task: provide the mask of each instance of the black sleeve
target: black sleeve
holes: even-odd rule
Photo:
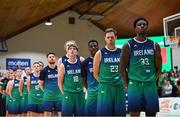
[[[47,73],[46,70],[47,72],[46,67],[42,70],[41,70],[39,79],[44,81]]]
[[[6,77],[2,82],[3,82],[3,90],[6,90],[7,85],[9,81]]]
[[[86,79],[87,77],[87,58],[86,60],[82,62],[81,69],[81,76]]]

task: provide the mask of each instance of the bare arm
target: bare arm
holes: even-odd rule
[[[95,55],[94,57],[93,64],[93,74],[96,80],[98,81],[99,69],[100,62],[101,56],[101,52],[102,51],[98,50]]]
[[[8,81],[7,88],[7,92],[11,98],[12,96],[12,90],[14,81],[10,81],[9,83]]]
[[[10,80],[7,84],[5,91],[4,91],[6,95],[8,94],[9,96],[9,90],[10,82],[11,82]]]
[[[62,58],[59,58],[57,64],[57,65],[58,70],[62,62]]]
[[[41,90],[44,92],[44,81],[43,80],[39,80],[39,85]]]
[[[155,73],[157,78],[159,78],[161,76],[162,62],[161,50],[159,44],[155,43],[156,48],[155,55],[155,61],[156,73]]]
[[[23,96],[23,85],[24,81],[21,79],[19,83],[19,88],[20,96]]]
[[[27,89],[29,95],[30,93],[30,77],[27,77]]]
[[[121,74],[121,75],[124,81],[124,85],[126,89],[128,86],[128,82],[129,78],[128,80],[127,68],[129,63],[130,55],[130,49],[128,45],[129,44],[125,44],[122,49],[122,53],[120,58],[120,62],[121,72],[120,70]]]
[[[3,91],[1,85],[0,88],[0,93],[3,94]]]
[[[65,74],[64,65],[62,63],[59,67],[58,72],[58,84],[59,88],[62,93],[63,95],[64,93],[63,83],[64,77],[64,72]]]
[[[0,80],[0,93],[3,94],[3,89],[2,88],[3,84]]]

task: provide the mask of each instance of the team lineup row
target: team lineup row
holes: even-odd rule
[[[9,112],[9,114],[16,114],[29,112],[28,115],[33,116],[38,114],[46,116],[52,116],[52,111],[57,111],[59,116],[92,116],[90,115],[97,116],[126,116],[125,91],[126,89],[128,93],[128,110],[131,116],[138,116],[141,111],[145,111],[146,115],[153,116],[159,111],[158,93],[157,92],[156,81],[161,72],[162,61],[160,49],[158,44],[146,38],[148,23],[147,19],[140,17],[134,21],[134,28],[137,36],[130,40],[120,49],[115,46],[115,41],[117,38],[117,32],[111,28],[105,29],[105,40],[106,44],[104,48],[99,49],[97,40],[91,40],[88,42],[88,46],[91,56],[84,60],[84,58],[78,55],[78,45],[72,40],[65,42],[65,47],[67,54],[60,58],[56,67],[56,60],[55,53],[51,52],[47,54],[48,65],[41,70],[38,62],[33,63],[33,73],[30,72],[30,68],[25,68],[26,76],[21,78],[22,73],[21,69],[17,69],[14,76],[13,70],[10,70],[9,77],[11,80],[7,83],[6,92],[6,108]],[[87,100],[85,97],[84,89],[87,89]]]

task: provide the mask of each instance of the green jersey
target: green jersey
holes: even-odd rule
[[[27,77],[24,76],[23,79],[24,83],[23,84],[23,94],[27,95],[28,94],[27,87]]]
[[[128,72],[128,76],[130,80],[141,81],[153,81],[157,80],[155,78],[155,43],[152,41],[148,39],[147,38],[144,42],[140,42],[135,39],[135,38],[129,41],[128,40],[128,44],[130,48],[130,56]]]
[[[21,100],[21,98],[19,90],[19,82],[21,82],[17,79],[12,80],[14,81],[12,91],[12,96],[13,100]]]
[[[61,99],[62,94],[61,93],[58,86],[58,79],[57,81],[58,77],[57,67],[56,65],[54,69],[53,69],[48,66],[47,66],[41,71],[40,76],[40,80],[44,81],[44,101],[60,101]]]
[[[98,79],[99,83],[103,84],[107,84],[115,86],[120,86],[118,85],[123,82],[122,81],[120,74],[120,58],[121,50],[119,48],[115,48],[117,49],[111,51],[106,48],[102,48],[101,51],[101,58],[99,70],[99,74]]]
[[[73,63],[71,63],[68,61],[63,62],[65,69],[65,71],[63,83],[63,87],[65,92],[75,93],[82,92],[83,90],[82,82],[81,71],[81,63],[78,59],[77,62]]]
[[[43,102],[43,93],[39,86],[39,82],[38,84],[39,80],[39,75],[38,77],[33,75],[32,73],[30,76],[30,93],[28,97],[28,100],[29,104],[42,104]]]

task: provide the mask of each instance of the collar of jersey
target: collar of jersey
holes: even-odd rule
[[[139,41],[135,38],[137,37],[134,37],[134,40],[139,43],[143,43],[147,42],[147,38],[143,41]]]

